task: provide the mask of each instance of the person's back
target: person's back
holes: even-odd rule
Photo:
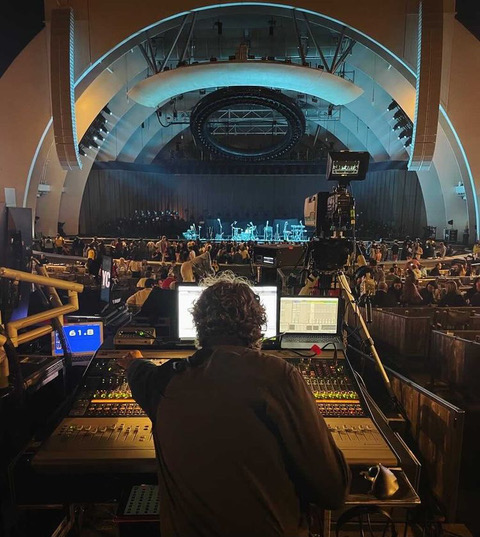
[[[300,373],[284,360],[264,354],[251,343],[259,338],[264,319],[264,310],[248,287],[240,293],[253,295],[241,307],[229,290],[214,285],[203,292],[192,310],[202,349],[188,360],[171,361],[160,368],[143,360],[132,360],[128,365],[128,377],[133,395],[152,420],[159,467],[160,524],[162,537],[305,537],[309,534],[306,519],[307,504],[312,503],[322,508],[334,509],[342,504],[348,483],[349,472],[341,452],[337,448]],[[217,307],[219,302],[225,305],[223,312]]]
[[[210,357],[198,366],[188,366],[181,373],[173,374],[160,401],[149,410],[155,423],[155,440],[161,448],[159,454],[160,470],[161,524],[162,536],[233,536],[243,537],[283,535],[299,537],[308,534],[295,486],[303,486],[304,502],[318,503],[327,508],[339,507],[343,499],[346,478],[341,469],[342,462],[330,436],[300,375],[285,361],[239,346],[217,346]],[[301,435],[294,424],[301,424]],[[141,394],[134,393],[140,402]]]
[[[393,295],[388,293],[388,285],[384,282],[380,282],[377,290],[372,300],[372,306],[382,308],[387,307],[396,307],[397,303]]]

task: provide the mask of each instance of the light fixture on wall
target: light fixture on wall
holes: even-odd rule
[[[461,181],[459,181],[457,185],[455,187],[455,191],[457,195],[458,196],[464,200],[466,200],[466,195],[464,183]]]
[[[395,110],[398,106],[398,105],[395,100],[392,100],[392,101],[387,108],[387,111],[391,111]]]

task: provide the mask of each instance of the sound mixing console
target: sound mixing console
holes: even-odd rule
[[[126,351],[108,351],[102,350],[97,353],[87,370],[69,414],[42,446],[34,458],[34,465],[45,470],[58,470],[59,466],[83,468],[114,468],[124,471],[155,471],[156,462],[150,421],[133,399],[123,370],[116,365],[116,360],[124,355]],[[370,416],[347,360],[332,358],[292,358],[292,352],[286,350],[271,353],[287,360],[298,369],[315,397],[319,410],[323,415],[337,445],[343,452],[349,464],[369,466],[380,462],[386,466],[397,466],[398,460]],[[171,351],[142,351],[145,357],[152,360],[160,367],[170,358],[186,358],[192,351]]]
[[[371,418],[359,393],[347,360],[330,358],[322,359],[300,358],[286,358],[292,365],[299,370],[315,398],[318,407],[337,445],[342,451],[349,465],[371,465],[380,462],[386,466],[394,466],[398,465],[398,459],[381,434]]]

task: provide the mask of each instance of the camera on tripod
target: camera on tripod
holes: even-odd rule
[[[352,194],[348,189],[351,181],[360,181],[366,178],[370,156],[368,152],[339,151],[341,152],[329,152],[327,163],[327,180],[339,182],[331,192],[319,192],[305,199],[304,212],[305,226],[315,228],[314,237],[309,245],[306,258],[306,264],[316,271],[328,271],[339,270],[347,264],[349,256],[354,251],[355,207],[355,201]],[[345,232],[352,231],[353,241],[345,237]]]

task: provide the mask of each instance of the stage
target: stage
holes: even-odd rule
[[[215,219],[209,219],[204,222],[195,223],[191,224],[187,230],[182,233],[184,239],[215,242],[227,241],[240,242],[273,243],[281,243],[290,242],[294,243],[307,242],[314,231],[307,229],[303,222],[296,219],[276,219],[271,222],[268,220],[263,223],[258,223],[243,221],[222,222],[220,218]]]

